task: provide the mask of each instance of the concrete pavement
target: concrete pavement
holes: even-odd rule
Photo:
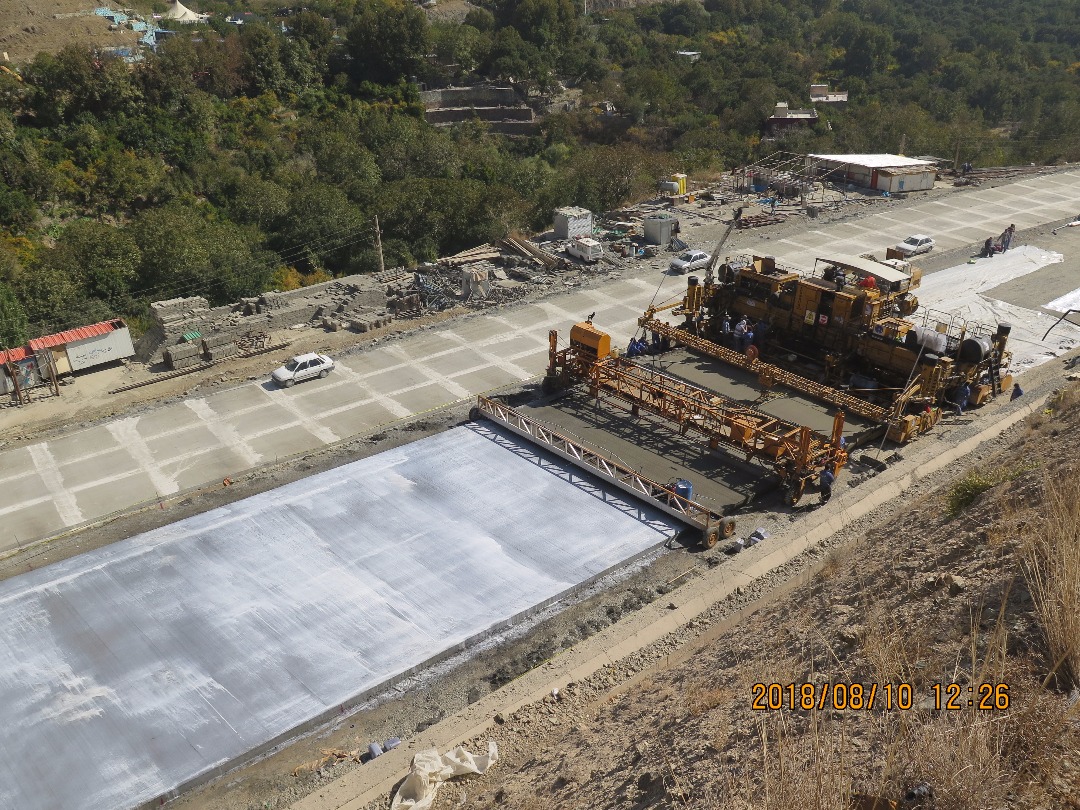
[[[661,511],[612,495],[566,463],[485,424],[460,427],[320,473],[0,583],[0,728],[0,807],[36,810],[153,807],[306,729],[345,715],[354,705],[414,672],[489,637],[670,540],[679,530]]]
[[[546,363],[548,329],[555,327],[565,336],[570,326],[595,311],[595,320],[623,346],[636,327],[636,318],[654,296],[668,257],[663,256],[597,288],[579,289],[545,301],[456,320],[379,347],[338,358],[338,369],[330,377],[283,390],[257,382],[172,404],[0,454],[0,554],[132,506],[220,480],[243,471],[354,436],[374,432],[383,425],[541,374]],[[879,251],[915,232],[932,233],[942,251],[981,241],[1014,222],[1020,230],[1073,217],[1080,201],[1080,171],[1030,178],[1010,185],[962,192],[767,241],[767,231],[738,234],[730,252],[766,252],[789,264],[809,268],[823,251],[854,253]],[[1043,303],[1070,291],[1076,282],[1060,272],[1060,265],[1033,273],[1033,278],[1047,277]],[[693,228],[683,236],[708,248],[725,226],[719,224]],[[671,277],[663,283],[656,302],[681,293],[685,280]],[[1059,351],[1052,339],[1046,350]]]

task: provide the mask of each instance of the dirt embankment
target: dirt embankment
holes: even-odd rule
[[[39,52],[55,53],[66,45],[74,43],[94,47],[131,47],[136,43],[138,35],[128,29],[110,30],[110,21],[93,14],[94,9],[106,3],[83,0],[0,0],[0,54],[6,52],[10,60],[17,64],[29,61]]]

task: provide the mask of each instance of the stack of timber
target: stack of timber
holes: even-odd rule
[[[448,257],[440,258],[438,263],[451,267],[456,267],[480,261],[500,259],[501,253],[498,248],[489,243],[463,251]]]
[[[746,229],[768,225],[785,223],[788,214],[764,214],[744,216],[736,222],[736,226],[740,229]]]
[[[499,243],[505,247],[537,262],[546,269],[556,269],[564,265],[565,261],[521,237],[510,235]]]

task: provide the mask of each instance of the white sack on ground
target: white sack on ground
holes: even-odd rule
[[[419,752],[414,757],[411,771],[392,800],[391,810],[425,810],[431,807],[438,789],[442,783],[454,777],[469,774],[482,774],[498,760],[498,749],[494,740],[489,740],[487,755],[473,755],[459,745],[443,756],[434,748]]]

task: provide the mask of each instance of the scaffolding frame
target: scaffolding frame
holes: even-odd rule
[[[799,198],[802,204],[832,202],[827,196],[830,184],[843,195],[847,180],[847,169],[853,163],[842,163],[838,166],[832,165],[837,161],[826,161],[808,154],[778,151],[737,171],[735,175],[735,188],[743,193],[752,194],[756,185],[775,188],[782,197]]]

